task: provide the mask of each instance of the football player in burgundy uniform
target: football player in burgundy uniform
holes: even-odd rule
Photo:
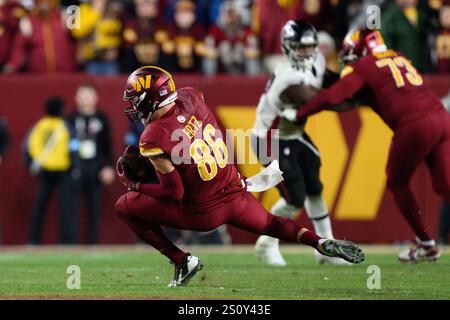
[[[430,170],[434,190],[448,202],[450,202],[450,116],[446,111],[437,96],[425,85],[421,76],[411,64],[401,53],[387,49],[378,30],[356,30],[349,33],[345,39],[342,55],[343,62],[347,64],[341,74],[341,79],[328,89],[324,90],[297,111],[292,109],[283,112],[285,117],[292,120],[301,118],[353,98],[370,106],[394,132],[387,165],[387,186],[392,193],[400,210],[416,234],[415,246],[399,254],[400,262],[414,262],[435,260],[440,257],[439,249],[424,227],[421,218],[421,211],[409,187],[411,176],[420,164],[425,162]]]
[[[227,151],[221,132],[214,116],[207,106],[201,93],[193,88],[182,88],[176,91],[174,82],[170,74],[157,67],[149,66],[140,68],[133,72],[128,79],[124,93],[124,99],[130,102],[131,106],[124,111],[132,121],[142,121],[146,127],[140,139],[140,154],[148,158],[155,168],[160,184],[148,184],[132,181],[125,174],[119,160],[117,170],[120,179],[128,188],[128,192],[120,197],[116,204],[117,214],[139,237],[168,257],[175,266],[175,276],[169,286],[186,285],[195,273],[202,268],[202,264],[198,258],[181,250],[168,240],[162,231],[161,226],[187,230],[202,231],[212,230],[223,224],[228,224],[259,234],[265,234],[290,242],[300,242],[311,246],[324,255],[339,257],[353,263],[358,263],[364,260],[364,255],[358,247],[350,242],[322,238],[290,219],[271,215],[246,189],[246,184],[240,177],[235,166],[228,163]]]

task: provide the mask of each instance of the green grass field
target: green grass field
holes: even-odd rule
[[[206,267],[194,277],[188,287],[174,288],[165,288],[172,276],[173,269],[166,258],[143,246],[128,247],[48,248],[41,249],[25,248],[12,248],[0,249],[0,299],[41,299],[45,298],[58,299],[193,299],[450,299],[450,255],[446,252],[438,262],[413,265],[401,265],[396,259],[397,248],[364,247],[366,254],[366,260],[362,265],[346,266],[323,266],[316,263],[311,252],[305,248],[293,247],[282,247],[289,266],[282,268],[275,268],[262,265],[254,256],[251,247],[208,248],[187,248],[200,257]],[[66,281],[69,276],[66,272],[68,265],[79,265],[81,272],[81,289],[67,290]],[[366,269],[371,265],[378,265],[381,270],[381,289],[368,290],[367,285],[368,274]]]

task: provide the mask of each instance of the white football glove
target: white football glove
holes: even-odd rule
[[[297,115],[297,110],[293,108],[285,108],[287,109],[282,110],[281,115],[283,117],[290,121],[295,121],[297,120],[296,113]]]

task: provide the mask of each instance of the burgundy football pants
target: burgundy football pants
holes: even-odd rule
[[[420,209],[413,195],[409,186],[412,175],[419,165],[425,161],[429,169],[431,176],[434,190],[446,201],[450,204],[450,115],[445,112],[435,112],[429,114],[418,120],[401,125],[395,132],[391,145],[387,167],[387,182],[389,190],[393,193],[396,202],[399,208],[417,235],[422,240],[429,240],[430,238],[422,224],[421,214]]]
[[[239,193],[229,201],[218,202],[205,213],[198,214],[188,213],[181,208],[178,204],[154,198],[135,192],[129,192],[121,196],[116,204],[116,211],[120,219],[124,221],[135,234],[165,255],[177,265],[182,263],[185,253],[168,240],[162,231],[161,226],[179,229],[198,231],[208,231],[214,229],[223,224],[227,224],[258,234],[265,234],[289,242],[301,242],[315,248],[320,237],[311,231],[307,231],[295,221],[287,218],[275,216],[265,210],[255,197],[244,191]]]

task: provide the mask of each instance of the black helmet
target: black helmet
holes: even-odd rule
[[[308,69],[312,68],[318,49],[318,38],[316,28],[311,24],[302,20],[289,20],[282,29],[281,34],[281,46],[284,54],[296,69]],[[308,46],[314,46],[314,53],[310,56],[302,56],[298,53],[297,49],[301,47],[305,47]]]

